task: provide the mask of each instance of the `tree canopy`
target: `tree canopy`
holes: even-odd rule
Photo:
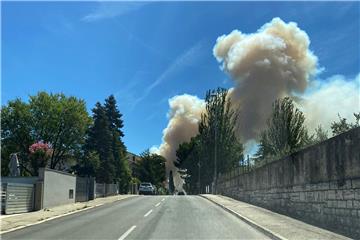
[[[291,153],[307,145],[311,139],[310,138],[304,123],[305,119],[304,115],[299,109],[295,107],[291,98],[285,97],[286,98],[279,99],[274,102],[272,108],[272,113],[267,122],[267,127],[260,133],[260,141],[258,154],[262,157],[281,156]]]
[[[163,184],[166,179],[166,172],[165,165],[166,159],[160,155],[154,153],[150,153],[150,152],[151,151],[147,150],[140,155],[140,161],[137,162],[135,167],[135,171],[134,175],[142,182],[149,182],[159,187],[163,186]]]
[[[210,185],[214,178],[215,166],[215,156],[216,158],[216,175],[226,172],[239,164],[243,157],[243,145],[237,137],[235,133],[237,128],[237,118],[238,114],[237,109],[231,108],[231,99],[227,97],[227,89],[218,88],[218,89],[208,91],[205,98],[206,104],[206,110],[202,115],[199,124],[199,134],[187,142],[180,144],[176,153],[177,159],[175,165],[180,168],[186,169],[186,173],[182,174],[186,184],[187,190],[191,192],[195,192],[206,185]]]
[[[324,129],[323,128],[320,124],[315,130],[315,133],[313,137],[313,142],[316,143],[322,142],[328,139],[328,132]]]
[[[360,111],[359,113],[355,113],[353,114],[355,118],[355,123],[348,123],[346,118],[342,118],[339,113],[339,116],[338,114],[339,119],[338,121],[334,121],[331,125],[331,129],[334,137],[335,136],[338,135],[351,129],[360,126]]]
[[[127,192],[129,184],[131,180],[131,174],[126,155],[126,148],[122,140],[124,133],[122,132],[123,124],[122,115],[118,109],[116,104],[116,100],[112,94],[105,100],[105,104],[97,103],[92,111],[93,113],[93,123],[88,130],[87,134],[86,143],[83,148],[82,156],[81,156],[75,169],[79,175],[88,175],[95,176],[98,182],[110,183],[117,182],[119,183],[120,191]]]
[[[1,108],[2,118],[2,127],[1,131],[2,137],[2,169],[6,174],[7,170],[7,164],[10,154],[14,152],[18,153],[22,175],[33,175],[37,173],[37,169],[33,169],[30,163],[28,147],[33,143],[41,141],[50,145],[52,150],[48,165],[49,168],[62,170],[68,168],[69,163],[80,149],[84,141],[85,134],[90,122],[85,103],[83,100],[73,97],[68,97],[63,94],[49,94],[45,92],[39,92],[37,95],[31,96],[28,103],[24,102],[20,99],[16,99]]]

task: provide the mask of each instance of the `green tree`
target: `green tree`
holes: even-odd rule
[[[294,106],[293,101],[288,97],[276,100],[273,104],[272,109],[272,114],[268,120],[266,129],[261,132],[260,137],[260,142],[258,154],[263,158],[276,156],[275,157],[283,156],[293,152],[305,146],[309,143],[310,139],[308,132],[304,124],[305,118],[302,112]]]
[[[28,148],[32,143],[42,141],[49,144],[53,150],[48,164],[48,168],[63,170],[67,168],[77,152],[79,152],[84,141],[86,131],[90,123],[90,119],[86,110],[86,106],[84,101],[73,97],[67,97],[63,94],[49,94],[45,92],[39,92],[36,96],[30,96],[29,103],[25,103],[18,99],[9,102],[7,106],[2,107],[2,146],[4,154],[2,152],[2,159],[8,159],[11,152],[18,152],[18,154],[23,175],[27,174],[32,175],[36,174],[37,169],[32,169],[29,162],[29,155]],[[2,163],[2,169],[6,167]]]
[[[323,129],[321,125],[319,125],[315,130],[314,141],[315,143],[319,143],[324,141],[328,139],[328,133],[327,131]]]
[[[97,152],[92,150],[88,150],[84,149],[82,153],[78,157],[77,165],[73,166],[73,170],[75,171],[78,176],[89,177],[95,177],[99,170],[100,165],[100,161],[99,156]]]
[[[107,115],[110,122],[110,128],[115,131],[118,132],[119,138],[124,137],[124,134],[122,130],[121,130],[124,126],[123,124],[122,115],[118,109],[117,107],[117,103],[115,97],[112,95],[110,95],[105,101],[105,106]]]
[[[208,176],[208,183],[210,183],[214,177],[215,158],[216,156],[217,169],[216,174],[228,172],[229,170],[238,165],[243,156],[243,146],[235,134],[237,126],[238,110],[231,107],[231,100],[228,96],[226,89],[217,88],[218,89],[207,92],[205,100],[206,100],[206,111],[202,116],[199,125],[199,130],[201,150],[201,158],[204,159],[203,166],[203,174]]]
[[[33,118],[30,111],[30,106],[19,99],[15,99],[15,100],[8,102],[7,106],[3,106],[1,110],[1,170],[3,177],[9,174],[8,164],[10,159],[10,153],[18,153],[18,157],[22,176],[27,175],[33,175],[34,171],[31,168],[29,156],[29,146],[35,142],[35,141],[31,133],[33,130]]]
[[[342,118],[339,113],[338,115],[339,119],[337,122],[333,122],[331,125],[331,129],[334,137],[335,136],[338,135],[351,129],[360,126],[360,111],[359,113],[355,113],[353,114],[355,118],[355,123],[348,123],[346,118]]]
[[[110,123],[106,113],[106,109],[98,102],[93,110],[93,117],[94,123],[90,128],[88,133],[88,137],[86,145],[86,151],[94,151],[99,157],[99,166],[96,173],[96,178],[98,182],[109,183],[113,183],[115,178],[115,171],[113,151],[113,138],[112,133],[110,129]]]
[[[188,142],[180,144],[176,152],[176,157],[175,166],[181,170],[178,171],[182,178],[185,182],[185,187],[188,193],[200,193],[201,185],[200,181],[204,179],[199,178],[199,174],[201,163],[200,147],[199,135],[194,137]]]
[[[226,172],[237,166],[243,157],[243,145],[236,136],[237,121],[238,111],[231,107],[231,99],[227,97],[227,89],[219,89],[208,91],[206,95],[206,111],[202,114],[199,126],[199,134],[188,142],[180,144],[176,152],[177,158],[175,165],[179,168],[187,171],[180,171],[185,181],[187,190],[192,193],[198,192],[206,185],[211,184],[214,179],[215,165],[215,156],[216,158],[216,175]]]
[[[129,186],[131,179],[131,175],[130,168],[128,164],[126,153],[126,148],[121,138],[125,136],[122,130],[123,124],[122,115],[118,109],[115,97],[111,94],[105,101],[105,108],[107,117],[108,117],[110,130],[112,135],[112,151],[115,169],[115,179],[119,184],[120,191],[124,193],[128,191]]]
[[[142,182],[150,182],[158,187],[162,186],[164,181],[166,180],[166,172],[165,165],[166,159],[160,155],[152,153],[149,152],[149,150],[145,150],[140,156],[140,160],[136,163],[135,168],[135,176]]]
[[[132,178],[131,171],[128,163],[126,158],[124,156],[119,163],[116,163],[116,180],[117,180],[119,185],[119,189],[120,193],[127,193],[129,190],[130,185]]]
[[[44,92],[40,92],[38,95],[30,97],[30,108],[34,121],[34,127],[36,130],[34,133],[36,140],[41,140],[45,142],[50,143],[53,150],[50,160],[50,168],[55,169],[62,169],[66,162],[68,160],[77,152],[81,150],[81,146],[84,142],[84,137],[90,123],[90,119],[87,112],[85,102],[74,97],[67,97],[63,94],[48,94]]]

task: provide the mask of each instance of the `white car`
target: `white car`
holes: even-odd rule
[[[154,195],[156,191],[154,186],[150,183],[144,182],[145,183],[141,183],[139,187],[139,194],[150,195]]]

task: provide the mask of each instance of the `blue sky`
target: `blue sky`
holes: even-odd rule
[[[174,95],[186,93],[203,97],[206,90],[220,86],[228,88],[232,86],[232,82],[219,68],[218,64],[212,54],[212,49],[218,36],[230,33],[234,28],[246,33],[254,32],[265,23],[276,17],[282,18],[285,22],[294,21],[309,35],[311,42],[311,50],[318,56],[320,65],[325,69],[318,78],[325,79],[337,73],[352,78],[359,73],[360,57],[359,2],[278,2],[226,2],[159,2],[155,3],[87,2],[2,2],[2,85],[1,96],[2,104],[17,97],[27,100],[28,95],[32,95],[41,90],[52,92],[62,92],[68,95],[73,95],[86,100],[89,113],[97,101],[103,101],[110,93],[116,96],[120,110],[124,114],[125,129],[125,143],[130,151],[137,153],[161,143],[162,131],[167,124],[168,99]]]

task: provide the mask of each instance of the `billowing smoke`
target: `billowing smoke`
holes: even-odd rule
[[[310,41],[308,35],[298,27],[296,23],[286,23],[276,17],[270,22],[266,24],[253,34],[245,34],[235,30],[227,35],[220,36],[217,40],[213,50],[213,54],[221,65],[221,69],[230,75],[234,82],[234,87],[230,89],[228,95],[231,99],[233,106],[240,109],[238,135],[241,141],[245,143],[249,151],[254,148],[255,141],[259,133],[265,126],[266,120],[271,112],[271,106],[275,99],[291,95],[306,116],[306,123],[310,130],[314,129],[320,124],[329,131],[330,124],[337,119],[337,113],[349,120],[353,120],[352,112],[359,112],[360,96],[360,74],[354,79],[346,79],[342,76],[338,75],[325,80],[317,80],[313,79],[317,71],[317,58],[309,48]],[[168,159],[168,169],[174,168],[173,163],[176,157],[175,153],[180,143],[187,141],[198,133],[198,123],[205,106],[204,101],[194,96],[184,94],[170,99],[169,122],[163,133],[163,142],[158,151],[162,155]]]
[[[219,37],[213,50],[214,55],[221,64],[221,68],[231,76],[235,83],[235,86],[229,94],[233,103],[240,110],[239,123],[239,134],[244,142],[256,138],[258,131],[263,128],[271,111],[271,105],[274,100],[281,97],[304,93],[310,78],[316,73],[317,59],[309,48],[310,42],[308,36],[305,32],[298,28],[297,24],[292,22],[286,23],[278,18],[274,18],[271,22],[266,24],[255,33],[251,34],[244,34],[237,30],[232,31],[229,35],[224,35]]]
[[[198,133],[198,124],[200,120],[201,115],[205,108],[204,100],[199,99],[198,97],[186,94],[175,96],[168,100],[170,109],[168,113],[169,121],[167,127],[163,131],[163,136],[162,143],[157,151],[160,155],[164,156],[167,160],[167,170],[174,169],[174,165],[173,163],[176,159],[176,151],[179,145],[184,142],[189,140]]]
[[[346,79],[344,76],[338,75],[333,76],[328,79],[320,81],[313,81],[302,98],[298,103],[301,110],[303,111],[306,118],[306,124],[309,130],[314,130],[320,123],[324,129],[329,130],[331,123],[338,120],[338,113],[342,117],[347,119],[349,123],[355,120],[353,113],[356,113],[360,111],[360,73],[353,79]]]

